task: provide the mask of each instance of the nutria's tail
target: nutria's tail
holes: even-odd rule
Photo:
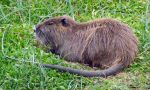
[[[70,68],[57,65],[46,64],[42,64],[43,67],[57,69],[60,71],[64,72],[68,72],[71,73],[76,74],[87,77],[106,77],[112,75],[114,75],[121,71],[124,67],[122,64],[118,64],[108,68],[109,69],[102,70],[92,71],[84,70],[74,69]]]

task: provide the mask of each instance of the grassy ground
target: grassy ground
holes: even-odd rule
[[[45,90],[67,90],[65,89],[74,90],[133,90],[146,90],[150,89],[150,1],[142,0],[96,0],[50,0],[1,0],[0,3],[0,53],[0,90],[11,90],[15,89],[24,90],[40,90],[38,89]],[[56,56],[50,53],[46,53],[40,48],[35,46],[35,41],[33,32],[32,27],[46,18],[65,14],[70,15],[80,22],[85,21],[91,20],[97,18],[101,18],[106,17],[115,18],[129,24],[133,29],[133,30],[139,39],[140,42],[139,47],[139,54],[135,61],[131,66],[121,73],[116,76],[112,77],[104,78],[87,78],[74,75],[67,73],[61,73],[51,69],[45,69],[40,67],[40,65],[34,65],[33,62],[44,63],[48,63],[68,66],[76,68],[80,68],[84,69],[85,67],[81,65],[77,64],[68,63],[60,59]]]

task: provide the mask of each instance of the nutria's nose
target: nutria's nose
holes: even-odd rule
[[[40,29],[40,25],[36,25],[38,26],[34,26],[33,30],[34,28],[34,32],[36,32]]]

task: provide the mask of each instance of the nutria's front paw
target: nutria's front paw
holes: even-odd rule
[[[49,52],[54,53],[56,53],[55,49],[49,49]]]
[[[59,55],[55,49],[49,49],[48,52],[50,52],[54,54]]]

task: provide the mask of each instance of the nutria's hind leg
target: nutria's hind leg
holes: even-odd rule
[[[92,67],[92,61],[90,59],[86,58],[84,61],[83,59],[81,63],[85,64],[84,65]]]
[[[84,61],[80,63],[84,63],[82,64],[86,65],[93,68],[96,67],[100,67],[101,66],[100,63],[95,60],[91,61],[93,60],[87,59],[86,60],[82,60]]]
[[[93,68],[100,67],[100,64],[98,62],[94,61],[93,60],[92,65]]]

